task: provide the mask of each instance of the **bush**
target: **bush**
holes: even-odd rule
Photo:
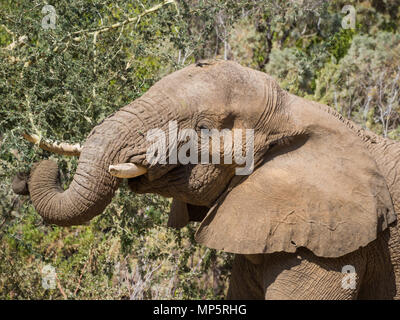
[[[326,1],[320,0],[288,1],[215,1],[182,0],[176,1],[68,0],[50,1],[58,16],[55,29],[43,29],[40,24],[44,16],[41,11],[46,3],[40,0],[2,0],[0,7],[0,299],[219,299],[225,296],[233,255],[208,249],[195,243],[194,236],[197,224],[192,224],[179,231],[168,229],[166,223],[170,200],[155,195],[136,196],[123,185],[105,212],[85,226],[62,228],[43,223],[26,196],[15,196],[10,189],[11,180],[16,172],[27,170],[36,161],[51,157],[59,162],[64,187],[68,187],[77,165],[77,159],[54,156],[27,143],[21,136],[24,132],[34,133],[51,141],[83,142],[91,129],[106,117],[146,92],[152,84],[165,75],[203,58],[233,59],[247,66],[270,73],[287,90],[295,94],[329,104],[358,123],[391,138],[400,138],[399,108],[400,40],[399,34],[400,6],[396,0],[374,1]],[[356,30],[345,30],[341,27],[342,7],[347,4],[353,4],[357,13]],[[54,289],[46,289],[47,273],[53,268],[57,276]]]

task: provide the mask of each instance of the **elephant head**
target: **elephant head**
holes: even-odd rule
[[[46,221],[61,225],[80,224],[101,213],[110,202],[121,178],[128,177],[129,188],[138,193],[156,193],[173,198],[169,220],[169,226],[180,228],[190,221],[202,221],[195,236],[198,242],[210,247],[236,253],[248,254],[269,253],[279,251],[293,252],[299,247],[306,247],[319,256],[336,257],[352,252],[376,239],[377,235],[396,219],[388,187],[368,149],[368,135],[363,133],[328,107],[291,95],[280,88],[273,79],[264,73],[243,67],[234,62],[213,60],[195,64],[173,73],[160,80],[141,97],[106,119],[92,130],[81,150],[78,167],[71,185],[65,191],[59,186],[57,165],[50,161],[40,162],[30,176],[28,186],[33,205]],[[147,133],[156,128],[164,132],[171,132],[171,122],[178,131],[189,129],[200,134],[201,130],[234,131],[249,129],[254,133],[252,137],[254,170],[247,175],[237,175],[237,169],[243,165],[237,162],[191,163],[173,162],[171,150],[183,151],[185,140],[173,140],[168,136],[164,161],[151,162],[147,159],[151,142]],[[208,155],[222,159],[227,149],[213,145]],[[242,151],[250,144],[247,140],[242,146]]]

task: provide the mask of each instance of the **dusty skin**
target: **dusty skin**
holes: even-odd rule
[[[140,98],[122,108],[93,129],[80,150],[79,165],[69,189],[64,191],[59,185],[57,164],[47,159],[34,166],[29,176],[18,175],[13,184],[16,193],[29,193],[35,208],[45,221],[64,226],[83,224],[102,212],[111,201],[121,179],[110,174],[109,167],[132,162],[145,173],[127,181],[135,193],[157,193],[173,199],[168,226],[179,228],[191,221],[202,221],[195,237],[197,241],[208,247],[236,253],[228,295],[232,299],[400,299],[400,243],[396,216],[400,211],[400,144],[376,135],[345,119],[329,107],[294,96],[284,91],[266,74],[241,66],[235,62],[211,60],[189,66],[160,80]],[[156,128],[167,130],[168,121],[177,121],[179,128],[254,129],[254,159],[256,168],[250,176],[235,176],[235,163],[229,165],[209,164],[161,164],[148,165],[145,158],[148,143],[141,132]],[[342,267],[352,265],[356,270],[355,289],[343,288]]]

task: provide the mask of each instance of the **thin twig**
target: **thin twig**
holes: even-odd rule
[[[56,275],[55,279],[56,277],[57,286],[60,292],[63,296],[65,300],[68,300],[68,298],[61,286],[60,282],[58,278],[57,273]]]
[[[89,252],[89,258],[87,262],[85,264],[81,272],[76,289],[75,288],[74,295],[76,296],[77,293],[80,287],[81,280],[85,271],[86,268],[91,262],[92,257],[91,250]]]

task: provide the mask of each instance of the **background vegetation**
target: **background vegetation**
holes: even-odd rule
[[[37,160],[52,157],[59,161],[65,186],[70,182],[77,164],[77,159],[54,156],[22,140],[23,132],[30,132],[54,141],[82,142],[93,126],[116,110],[140,96],[156,81],[165,75],[203,58],[230,59],[273,75],[286,90],[309,99],[323,102],[365,127],[390,138],[400,139],[400,19],[399,0],[340,1],[300,0],[284,1],[226,0],[140,0],[134,1],[112,0],[0,0],[0,299],[220,299],[226,293],[232,255],[200,247],[193,241],[196,223],[177,231],[166,228],[166,223],[170,200],[152,195],[141,196],[133,194],[123,185],[105,212],[86,226],[63,228],[43,223],[27,197],[13,194],[10,185],[15,172],[26,170]],[[43,29],[41,23],[46,14],[41,11],[46,4],[54,6],[57,15],[55,29]],[[54,266],[57,276],[55,289],[45,289],[41,283],[46,265]],[[356,11],[355,29],[343,29],[341,20],[348,14],[341,9],[346,5],[353,5]]]

